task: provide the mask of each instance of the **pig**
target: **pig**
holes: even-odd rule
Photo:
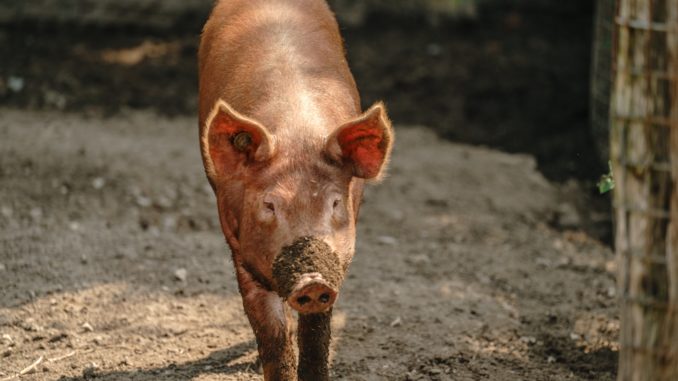
[[[324,0],[218,0],[203,29],[199,50],[199,134],[202,159],[208,180],[215,194],[221,228],[230,249],[244,309],[255,335],[265,380],[327,380],[332,307],[355,251],[356,224],[365,182],[382,179],[395,137],[384,104],[379,102],[362,113],[357,87],[348,66],[337,22]],[[292,319],[295,310],[299,314],[295,329]]]

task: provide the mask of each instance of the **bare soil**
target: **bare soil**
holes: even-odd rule
[[[228,251],[218,226],[214,201],[201,167],[194,117],[168,118],[149,111],[121,111],[113,119],[54,112],[30,112],[2,108],[0,116],[0,380],[13,376],[40,359],[20,380],[259,380],[255,343],[242,309]],[[533,157],[444,142],[426,128],[399,126],[389,178],[368,190],[361,216],[356,256],[340,294],[333,321],[333,377],[339,380],[613,380],[616,366],[618,325],[611,250],[581,231],[576,210],[561,194],[580,195],[582,190],[550,183],[537,170]]]
[[[370,13],[360,25],[342,25],[350,63],[366,104],[385,98],[397,127],[397,141],[389,178],[368,190],[361,216],[356,256],[340,294],[334,317],[333,377],[339,380],[614,380],[616,370],[618,325],[610,229],[609,199],[594,195],[592,183],[604,170],[596,155],[588,126],[588,76],[593,2],[582,0],[559,2],[525,0],[510,2],[484,2],[474,19],[426,19]],[[196,45],[207,8],[173,19],[171,29],[134,23],[119,25],[9,19],[0,29],[0,213],[0,381],[26,370],[19,380],[260,380],[253,336],[243,313],[228,250],[220,233],[213,198],[200,164],[196,124]],[[529,154],[512,154],[447,142],[439,137]]]

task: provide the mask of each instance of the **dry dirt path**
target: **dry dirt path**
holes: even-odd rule
[[[254,340],[241,308],[229,256],[219,229],[213,199],[201,169],[194,118],[166,119],[138,111],[105,120],[55,113],[30,113],[0,108],[0,380],[9,378],[41,358],[41,362],[19,380],[258,380]],[[426,128],[399,127],[389,178],[367,192],[359,226],[358,251],[336,308],[333,373],[336,380],[613,380],[618,326],[610,250],[577,231],[554,231],[548,224],[558,207],[558,190],[538,173],[531,157],[442,142]]]

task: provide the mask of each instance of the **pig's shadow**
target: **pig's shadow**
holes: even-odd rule
[[[107,381],[155,381],[160,380],[189,381],[202,374],[215,374],[226,375],[256,372],[259,366],[258,360],[231,365],[229,363],[245,355],[256,347],[254,340],[251,340],[237,344],[225,349],[213,352],[209,356],[195,361],[178,364],[171,364],[164,367],[123,371],[101,372],[95,371],[91,373],[85,372],[80,376],[70,377],[61,377],[58,381],[84,381],[93,379]]]

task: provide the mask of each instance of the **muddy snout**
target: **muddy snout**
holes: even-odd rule
[[[292,244],[283,248],[281,252],[276,258],[273,265],[273,277],[278,294],[287,301],[292,308],[303,314],[322,313],[331,308],[337,297],[343,279],[344,273],[338,257],[324,241],[311,237],[304,237],[299,239]]]

